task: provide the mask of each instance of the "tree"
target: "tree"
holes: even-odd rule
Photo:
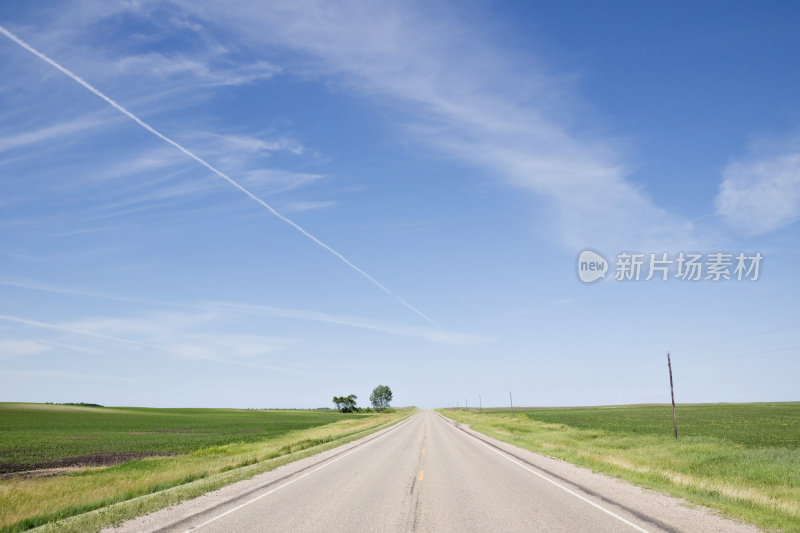
[[[357,397],[354,393],[342,399],[344,400],[343,405],[343,412],[354,412],[358,411],[357,403],[356,401]]]
[[[371,404],[377,411],[381,411],[390,406],[390,403],[392,399],[392,392],[389,386],[379,385],[373,391],[370,397]]]
[[[352,395],[338,397],[334,396],[332,401],[340,412],[345,413],[355,412],[358,411],[357,402],[356,403],[357,396],[354,394],[350,394]]]

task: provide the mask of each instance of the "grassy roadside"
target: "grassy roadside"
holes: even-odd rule
[[[33,478],[17,477],[0,481],[0,532],[24,531],[44,524],[44,531],[96,531],[105,526],[138,516],[275,468],[281,465],[340,445],[398,421],[414,413],[414,408],[387,413],[358,416],[308,428],[283,432],[271,438],[254,442],[233,442],[200,448],[186,454],[163,457],[151,457],[104,468],[94,468],[66,475]]]
[[[189,453],[202,448],[239,442],[259,442],[277,437],[290,431],[306,429],[349,418],[363,417],[359,414],[343,414],[328,410],[194,409],[80,406],[44,404],[0,403],[0,473],[17,470],[38,469],[77,462],[83,465],[117,464],[127,455],[169,455]]]
[[[677,442],[671,435],[671,412],[669,406],[628,406],[600,408],[544,409],[515,409],[514,413],[488,410],[478,413],[461,410],[439,410],[442,414],[487,435],[529,450],[558,458],[702,505],[717,509],[728,516],[746,521],[767,529],[800,532],[800,403],[760,404],[679,406],[679,422],[686,430]]]

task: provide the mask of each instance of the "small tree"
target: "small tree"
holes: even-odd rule
[[[373,391],[370,397],[370,402],[377,411],[381,411],[390,406],[390,403],[392,399],[392,392],[389,386],[379,385]]]
[[[356,403],[357,397],[355,394],[350,394],[352,395],[338,397],[334,396],[332,401],[340,412],[345,413],[355,412],[358,411],[357,402]]]
[[[342,399],[344,400],[343,405],[343,412],[356,412],[358,409],[356,399],[357,401],[357,397],[354,393]]]

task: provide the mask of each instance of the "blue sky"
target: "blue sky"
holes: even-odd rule
[[[397,403],[431,407],[468,403],[505,406],[510,391],[518,405],[577,405],[669,401],[664,354],[672,350],[678,402],[796,400],[800,376],[799,245],[800,191],[800,7],[792,3],[646,3],[458,2],[454,3],[83,1],[2,4],[0,15],[0,101],[0,401],[82,401],[116,405],[261,407],[329,406],[331,396],[356,393],[364,405],[375,384],[390,384]],[[761,253],[764,258],[757,281],[612,280],[616,254],[625,253]],[[261,200],[266,207],[9,37],[38,51]],[[577,276],[577,256],[584,248],[599,251],[612,265],[608,278],[587,286]]]

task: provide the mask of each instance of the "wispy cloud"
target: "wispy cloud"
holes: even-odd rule
[[[320,322],[376,331],[398,336],[420,338],[440,343],[456,345],[468,345],[491,342],[491,338],[476,334],[468,334],[444,331],[437,328],[412,326],[387,323],[354,316],[332,314],[276,307],[228,302],[209,302],[209,306],[236,310],[241,312],[261,314],[270,316]]]
[[[98,2],[90,0],[68,0],[58,12],[41,11],[29,24],[21,22],[11,28],[23,34],[35,34],[36,44],[44,50],[59,50],[59,55],[90,79],[100,78],[126,91],[127,95],[161,92],[170,96],[203,88],[246,84],[270,78],[281,72],[281,67],[270,60],[257,59],[211,38],[213,24],[205,25],[169,2],[154,2],[150,0]],[[131,23],[136,29],[116,32],[96,31],[101,25],[107,28]]]
[[[101,340],[110,341],[117,343],[133,345],[150,349],[165,351],[169,351],[164,348],[132,339],[123,338],[110,335],[89,329],[82,328],[79,323],[50,323],[32,319],[10,315],[0,314],[0,320],[26,326],[45,329],[70,334],[90,337]]]
[[[230,323],[224,315],[207,309],[202,311],[190,311],[150,312],[137,317],[88,318],[66,323],[65,326],[71,330],[90,332],[115,338],[135,339],[147,346],[157,346],[162,350],[185,358],[229,362],[244,362],[248,359],[258,358],[283,350],[291,343],[290,339],[257,335],[250,335],[215,331],[214,324]]]
[[[800,217],[800,137],[785,141],[762,141],[752,146],[749,156],[732,162],[725,168],[716,203],[717,212],[729,225],[745,234],[756,235],[773,231],[797,221]]]
[[[239,85],[270,78],[281,71],[280,67],[265,61],[257,61],[237,64],[230,60],[220,62],[220,57],[204,57],[192,58],[179,54],[169,56],[156,52],[125,56],[113,62],[113,67],[117,74],[127,76],[139,76],[143,75],[158,78],[165,78],[175,83],[175,78],[186,78],[194,84],[219,85]]]
[[[123,376],[104,374],[93,374],[77,372],[50,370],[34,370],[32,371],[12,371],[4,373],[11,378],[15,377],[25,379],[45,380],[62,381],[70,381],[74,380],[87,381],[141,383],[145,380]]]
[[[285,151],[297,155],[303,154],[306,149],[300,142],[286,137],[280,137],[263,139],[252,135],[203,133],[197,137],[205,140],[205,150],[212,151],[216,154],[238,153],[257,154],[268,154],[272,152]]]
[[[313,61],[303,67],[339,81],[344,88],[406,105],[406,115],[414,138],[471,163],[482,165],[507,183],[532,192],[546,210],[554,212],[556,236],[567,246],[601,245],[612,239],[631,247],[660,246],[691,240],[694,230],[690,222],[657,206],[640,186],[628,180],[631,174],[611,139],[577,133],[567,117],[571,90],[544,67],[540,57],[511,57],[441,5],[430,10],[408,3],[316,2],[258,5],[236,1],[235,6],[193,1],[179,3],[198,18],[233,29],[248,46],[278,45],[300,51]]]
[[[187,163],[186,158],[172,148],[166,147],[161,147],[132,154],[128,157],[116,157],[112,163],[103,168],[99,168],[91,174],[91,179],[95,180],[106,179],[111,179],[130,176],[142,173],[147,173],[175,167],[185,167]]]
[[[241,181],[248,186],[267,191],[274,194],[288,191],[309,185],[325,178],[322,174],[311,173],[293,172],[283,170],[267,169],[262,168],[246,171],[241,173]]]
[[[18,325],[67,335],[67,339],[85,337],[97,340],[127,345],[184,359],[191,359],[292,373],[303,373],[296,369],[274,364],[264,360],[265,356],[284,349],[290,340],[273,337],[227,333],[214,333],[210,325],[219,322],[219,315],[207,311],[203,312],[155,312],[136,317],[88,318],[70,321],[50,322],[4,314],[0,315],[0,320]],[[8,347],[33,349],[32,345],[15,344]],[[90,345],[86,350],[92,350]]]
[[[152,307],[166,307],[181,310],[178,314],[156,315],[155,322],[151,315],[141,323],[127,319],[110,319],[90,320],[88,329],[85,321],[70,323],[67,327],[80,333],[102,331],[104,335],[124,336],[133,332],[152,331],[146,336],[172,338],[175,332],[188,327],[196,327],[215,322],[235,323],[242,315],[260,315],[339,325],[353,328],[377,331],[396,336],[418,338],[440,343],[456,345],[482,344],[495,340],[480,334],[443,331],[439,329],[384,322],[357,316],[332,314],[313,311],[235,302],[176,303],[138,298],[112,295],[88,290],[61,287],[26,279],[0,276],[0,286],[4,286],[36,291],[115,301]],[[265,344],[275,347],[286,346],[285,340],[278,339],[274,344]],[[151,334],[154,327],[161,334],[155,335]],[[170,326],[163,326],[162,322],[168,322]],[[176,322],[176,316],[183,318]]]
[[[170,304],[166,302],[157,302],[152,300],[112,295],[95,291],[76,288],[61,287],[50,284],[24,278],[5,276],[0,275],[0,285],[5,286],[35,291],[76,296],[131,303],[140,303],[144,304],[166,306],[185,307],[185,304]]]
[[[294,221],[274,209],[271,205],[224,172],[181,144],[157,130],[120,104],[70,70],[36,49],[17,36],[0,25],[0,33],[34,56],[59,71],[134,122],[139,126],[159,139],[172,146],[226,182],[280,220],[290,226],[303,236],[334,256],[356,273],[422,319],[432,325],[438,327],[436,322],[392,290],[352,262],[339,252],[309,232]]]
[[[21,340],[10,339],[6,340],[0,340],[0,359],[21,356],[27,356],[36,355],[51,350],[50,346],[35,340]]]
[[[4,151],[56,140],[62,141],[78,134],[98,129],[109,124],[114,119],[93,117],[83,117],[27,130],[18,131],[0,136],[0,151]]]
[[[266,161],[273,155],[280,152],[298,156],[313,154],[302,143],[288,135],[223,134],[206,131],[199,131],[187,135],[187,142],[203,156],[228,172],[236,175],[239,181],[249,187],[253,187],[266,194],[274,194],[286,192],[311,185],[325,178],[324,174],[291,171],[278,168]]]
[[[300,201],[296,202],[291,202],[283,207],[283,211],[288,213],[306,211],[326,208],[335,205],[335,202],[329,201]]]

